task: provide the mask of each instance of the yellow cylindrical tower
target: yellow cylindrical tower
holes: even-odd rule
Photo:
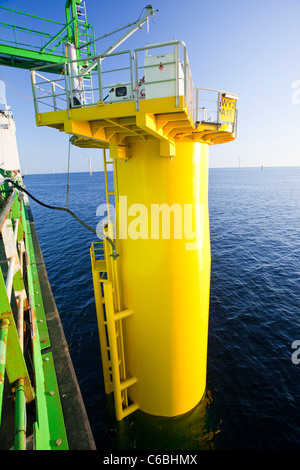
[[[37,125],[47,125],[73,135],[72,142],[80,147],[98,147],[104,149],[104,162],[107,210],[110,204],[110,197],[114,197],[116,206],[116,231],[113,237],[112,224],[104,222],[107,231],[103,241],[92,243],[91,254],[96,306],[106,393],[114,392],[116,416],[119,421],[138,409],[150,414],[171,417],[185,413],[197,405],[205,393],[209,310],[210,268],[210,246],[208,200],[208,147],[235,140],[237,124],[236,104],[238,97],[226,91],[194,87],[185,44],[176,40],[165,43],[158,43],[135,49],[133,54],[126,51],[120,53],[120,60],[128,56],[129,80],[113,85],[102,85],[105,77],[116,72],[115,66],[102,70],[103,55],[90,58],[89,65],[83,72],[79,61],[77,65],[80,79],[93,77],[94,93],[101,99],[88,103],[81,103],[65,110],[36,114]],[[107,169],[109,163],[114,167],[114,191],[108,189]],[[39,92],[34,78],[35,106],[39,112]],[[109,149],[110,162],[106,160],[105,149]],[[72,97],[70,86],[65,92]],[[110,60],[105,55],[105,64]]]
[[[127,160],[121,159],[117,161],[117,182],[119,197],[119,225],[120,237],[118,241],[119,267],[124,305],[135,313],[126,321],[125,330],[126,367],[129,374],[138,378],[138,382],[128,392],[131,399],[138,404],[140,409],[153,415],[174,416],[188,411],[200,401],[205,391],[210,275],[210,248],[208,202],[208,145],[201,143],[177,143],[175,159],[161,157],[159,141],[147,142],[131,146],[131,158]],[[197,228],[198,239],[194,236]]]

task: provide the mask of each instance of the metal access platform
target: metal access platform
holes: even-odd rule
[[[39,67],[32,70],[32,85],[37,126],[49,126],[75,136],[74,142],[77,146],[108,148],[113,152],[112,156],[130,157],[130,144],[155,139],[160,141],[162,156],[169,157],[175,156],[175,142],[201,142],[213,145],[231,141],[235,139],[237,131],[237,112],[236,108],[237,96],[221,90],[194,87],[186,46],[183,41],[172,41],[145,46],[137,49],[94,56],[85,61],[81,59],[71,60],[65,63],[60,76],[43,73],[49,70],[48,66]]]
[[[22,12],[13,9],[0,6],[1,19],[0,24],[0,65],[8,66],[17,68],[30,69],[43,65],[52,64],[51,71],[60,74],[62,65],[66,59],[66,43],[71,37],[76,47],[80,48],[79,57],[87,57],[95,54],[95,47],[94,43],[88,44],[94,37],[94,27],[88,23],[85,3],[77,0],[67,0],[65,3],[65,21],[52,20],[35,15]]]

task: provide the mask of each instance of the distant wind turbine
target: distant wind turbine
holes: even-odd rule
[[[94,156],[90,156],[88,157],[89,163],[90,176],[91,174],[92,176],[92,168],[91,161],[93,157]]]
[[[92,174],[92,159],[94,156],[95,155],[88,156],[85,152],[81,152],[84,156],[88,158],[89,164],[89,170],[91,176]]]

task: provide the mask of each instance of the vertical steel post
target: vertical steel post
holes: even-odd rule
[[[130,70],[130,76],[131,90],[133,97],[134,95],[134,91],[133,80],[133,76],[132,61],[131,52],[127,53],[129,54],[129,58]]]
[[[176,44],[174,45],[175,51],[175,65],[176,89],[176,107],[179,107],[179,55],[178,44]]]
[[[217,124],[219,127],[219,123],[220,109],[220,92],[218,92],[218,96],[217,100],[218,98],[217,109]]]
[[[135,79],[135,90],[139,90],[138,89],[138,73],[137,56],[137,51],[134,51],[134,61]],[[136,111],[139,111],[139,93],[136,91]]]
[[[55,88],[55,84],[56,83],[52,82],[52,93],[53,105],[54,111],[57,111],[56,99],[55,92],[56,91]]]
[[[97,58],[97,69],[98,79],[99,95],[99,99],[101,103],[103,100],[102,82],[101,67],[101,59],[99,58]]]
[[[184,49],[184,104],[186,107],[187,95],[187,54],[186,47],[182,48]]]
[[[24,387],[24,379],[19,379],[17,383],[15,394],[15,425],[14,448],[16,450],[26,450],[26,401]]]
[[[3,397],[4,381],[5,374],[6,358],[7,344],[8,332],[9,320],[7,319],[3,319],[0,323],[0,424],[1,426],[2,404]]]
[[[35,71],[31,71],[31,74],[32,90],[34,102],[35,114],[39,114],[38,103],[36,91],[36,82]]]
[[[64,65],[64,75],[65,83],[66,101],[66,106],[68,114],[68,119],[70,119],[70,94],[68,90],[68,85],[67,72],[67,68],[65,63]]]

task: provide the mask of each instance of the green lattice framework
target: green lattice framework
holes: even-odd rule
[[[13,276],[11,289],[13,293],[8,294],[8,288],[9,266],[6,276],[6,283],[0,266],[0,427],[7,424],[1,422],[3,407],[5,375],[7,375],[11,390],[14,397],[15,426],[13,438],[15,450],[25,450],[27,437],[26,414],[26,408],[30,403],[32,415],[34,410],[35,419],[32,425],[34,448],[38,450],[49,450],[53,449],[64,450],[68,449],[68,443],[55,369],[46,319],[31,230],[29,214],[29,204],[26,198],[19,198],[20,193],[14,191],[3,197],[3,192],[9,191],[8,183],[0,186],[1,205],[0,226],[3,230],[4,223],[15,228],[16,243],[24,243],[23,269],[17,270]],[[23,324],[30,325],[30,331],[26,327],[26,332],[20,340],[19,318],[24,315]],[[11,300],[13,296],[18,299],[18,311],[13,311]],[[20,310],[20,299],[17,295],[24,291],[22,306]],[[0,171],[0,176],[12,176],[9,172]],[[14,238],[14,233],[11,228],[12,238]],[[14,243],[11,238],[9,242]]]
[[[85,6],[81,0],[67,0],[65,4],[65,22],[55,21],[7,8],[1,6],[0,37],[0,65],[9,66],[26,69],[30,69],[49,64],[56,64],[59,66],[49,70],[52,72],[61,73],[61,65],[66,61],[66,52],[65,43],[68,41],[73,43],[78,48],[94,39],[94,29],[87,21]],[[85,49],[77,49],[79,58],[84,56],[87,57],[95,55],[95,44],[88,44]],[[60,12],[54,12],[56,16]]]

